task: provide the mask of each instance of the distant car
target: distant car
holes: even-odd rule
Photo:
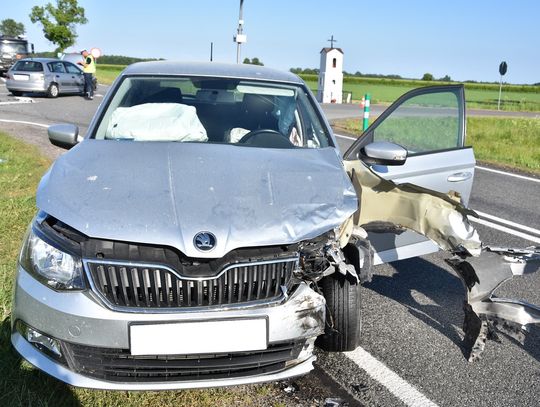
[[[25,93],[46,93],[48,97],[54,98],[61,94],[83,94],[84,90],[84,78],[82,69],[73,63],[52,58],[27,58],[19,61],[8,71],[6,85],[7,89],[15,96],[19,96]],[[94,90],[98,84],[94,79]]]

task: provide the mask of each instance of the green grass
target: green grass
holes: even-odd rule
[[[467,135],[466,144],[473,146],[476,159],[484,162],[521,170],[540,175],[540,118],[504,118],[482,117],[467,117]],[[413,130],[418,126],[419,120],[409,123],[396,122],[391,124],[390,128],[400,127],[400,139],[405,140],[405,144],[418,148],[418,144],[429,149],[429,142],[438,140],[436,135],[442,134],[436,127],[442,124],[440,120],[432,123],[423,120],[422,125],[436,136],[426,142],[418,141],[415,137]],[[359,134],[360,119],[347,119],[333,122],[336,127],[353,134]],[[397,143],[401,140],[394,138]]]
[[[116,78],[125,67],[124,65],[115,65],[101,64],[97,64],[96,72],[96,76],[98,83],[110,85]]]
[[[123,406],[234,406],[272,405],[276,394],[280,389],[274,385],[245,386],[223,389],[151,392],[119,392],[76,389],[53,379],[22,361],[11,346],[10,339],[10,322],[11,296],[19,247],[27,226],[35,212],[35,192],[38,181],[51,163],[42,157],[36,148],[15,140],[4,133],[0,133],[0,215],[0,406]]]

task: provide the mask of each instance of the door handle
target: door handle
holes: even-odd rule
[[[58,75],[54,75],[58,78],[61,76],[57,74]]]
[[[455,173],[448,176],[447,181],[452,182],[460,182],[465,181],[471,178],[472,177],[472,173],[470,172],[458,172],[460,173]]]

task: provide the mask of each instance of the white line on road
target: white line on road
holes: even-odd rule
[[[436,407],[437,405],[426,397],[413,386],[407,382],[381,362],[374,357],[361,347],[359,347],[355,350],[350,352],[345,352],[343,354],[368,373],[368,375],[383,385],[395,396],[408,406],[415,407]]]
[[[508,226],[532,233],[533,234],[540,236],[540,230],[514,222],[494,216],[486,213],[475,210],[475,211],[480,217],[488,219],[494,221],[494,222],[504,224]]]
[[[10,120],[4,119],[0,119],[0,122],[12,123],[21,124],[31,125],[46,128],[50,127],[49,126],[44,124],[31,122],[26,121]]]
[[[334,133],[335,136],[339,138],[351,140],[357,140],[357,138],[352,137],[348,136],[344,136],[339,134],[336,134]]]
[[[467,217],[470,221],[484,225],[503,232],[510,234],[535,243],[540,243],[540,238],[529,234],[511,229],[505,226],[500,225],[483,219],[476,218],[471,216],[472,217]]]
[[[495,173],[499,174],[513,177],[530,181],[536,182],[540,182],[540,179],[525,176],[502,171],[484,167],[480,166],[476,166],[476,168],[481,170]]]

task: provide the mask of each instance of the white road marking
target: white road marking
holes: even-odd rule
[[[344,352],[344,355],[368,373],[368,375],[383,385],[395,396],[402,401],[405,405],[413,407],[437,407],[437,404],[430,400],[414,387],[361,347],[359,347],[355,350],[350,352]]]
[[[540,244],[540,237],[538,237],[506,227],[486,220],[473,217],[467,217],[470,221],[484,225],[503,232],[513,235],[532,242]]]
[[[335,134],[334,132],[335,137],[341,138],[344,139],[352,140],[356,140],[358,139],[353,137],[341,135],[339,134]]]
[[[13,101],[4,102],[0,102],[0,105],[4,105],[21,104],[35,103],[35,100],[29,97],[15,97],[15,100]]]
[[[488,219],[494,221],[494,222],[504,224],[520,230],[529,232],[533,234],[538,235],[540,236],[540,230],[514,222],[494,216],[486,213],[475,210],[475,211],[480,217]]]
[[[0,119],[0,122],[10,123],[23,124],[36,126],[46,128],[50,127],[47,125],[39,123],[25,121],[11,120],[4,119]]]
[[[480,166],[476,166],[476,168],[481,170],[495,173],[508,176],[535,182],[540,182],[540,179],[521,175],[493,169]]]

